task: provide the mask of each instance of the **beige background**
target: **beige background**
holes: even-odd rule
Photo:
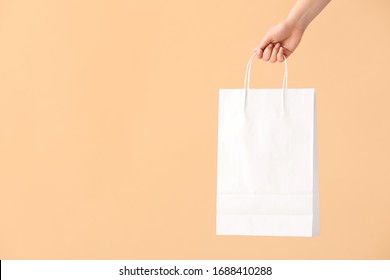
[[[321,198],[321,237],[313,238],[235,237],[215,236],[215,221],[218,88],[242,88],[246,62],[267,29],[284,18],[293,4],[293,0],[200,1],[196,0],[134,1],[38,1],[2,0],[0,8],[0,259],[304,259],[390,259],[390,129],[389,54],[390,2],[385,0],[359,1],[333,1],[310,26],[295,54],[289,59],[291,87],[317,87],[318,93],[319,157]],[[283,65],[257,62],[253,66],[252,87],[281,87]]]

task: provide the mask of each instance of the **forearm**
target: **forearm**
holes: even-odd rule
[[[291,10],[286,20],[289,23],[302,30],[305,30],[309,24],[324,8],[331,0],[298,0],[294,6]]]

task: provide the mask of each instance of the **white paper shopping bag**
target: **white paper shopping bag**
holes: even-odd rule
[[[315,99],[315,88],[287,89],[288,72],[286,59],[284,60],[285,71],[282,89],[249,89],[251,67],[255,55],[254,53],[248,62],[243,89],[219,89],[218,150],[216,220],[216,235],[294,236],[314,236],[319,234],[319,193],[317,147],[317,135]]]

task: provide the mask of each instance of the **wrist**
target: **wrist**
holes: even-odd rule
[[[300,18],[293,15],[294,14],[289,14],[287,18],[284,21],[287,27],[301,31],[303,34],[306,29],[308,25],[309,24],[305,22],[304,18]]]

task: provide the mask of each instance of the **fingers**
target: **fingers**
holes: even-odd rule
[[[277,61],[279,62],[283,62],[284,60],[283,48],[281,46],[277,54]]]
[[[276,61],[281,62],[285,61],[284,60],[284,56],[288,56],[284,49],[281,45],[282,44],[278,43],[275,45],[271,43],[265,49],[261,49],[257,47],[252,50],[256,53],[256,55],[259,59],[263,59],[263,61],[268,61],[272,63],[275,63]]]
[[[280,43],[277,43],[273,49],[271,54],[270,57],[269,61],[272,63],[275,63],[277,60],[277,55],[279,51],[280,47]]]
[[[263,50],[258,47],[254,48],[253,50],[256,54],[257,58],[262,59],[263,54]]]
[[[270,59],[273,49],[273,44],[269,44],[265,49],[263,53],[263,57],[261,58],[265,61],[268,61]]]

